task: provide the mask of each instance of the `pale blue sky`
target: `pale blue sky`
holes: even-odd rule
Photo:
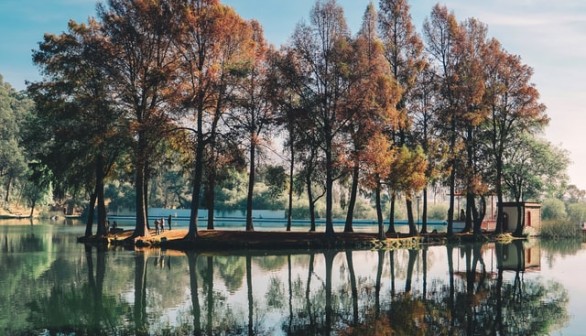
[[[489,35],[497,38],[509,52],[520,55],[523,61],[535,69],[534,81],[542,96],[542,102],[548,106],[548,113],[552,120],[546,131],[546,137],[553,143],[570,151],[573,163],[569,169],[571,182],[586,190],[586,112],[583,107],[586,92],[586,2],[582,0],[553,1],[549,0],[445,0],[440,2],[455,12],[459,22],[469,17],[475,17],[489,26]],[[25,88],[24,80],[39,80],[39,75],[31,60],[31,50],[35,48],[45,32],[59,33],[66,29],[67,20],[86,21],[89,16],[95,16],[96,0],[1,0],[0,5],[0,73],[6,81],[19,90]],[[296,24],[307,16],[315,0],[223,0],[225,4],[231,5],[245,18],[256,18],[263,25],[267,39],[278,46],[286,43]],[[371,0],[337,0],[344,8],[348,23],[353,33],[358,29],[365,7]],[[412,14],[417,28],[420,32],[423,19],[429,15],[432,7],[437,1],[429,0],[411,0]]]

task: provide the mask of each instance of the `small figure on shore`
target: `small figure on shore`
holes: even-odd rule
[[[166,219],[162,218],[160,219],[161,231],[162,232],[166,231],[165,230],[165,220]]]
[[[157,219],[155,219],[154,223],[156,231],[156,235],[159,235],[160,233],[159,220]]]
[[[172,217],[170,214],[168,217],[168,229],[171,230]]]

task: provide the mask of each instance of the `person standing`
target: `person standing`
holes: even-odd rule
[[[166,231],[165,230],[165,220],[166,219],[162,218],[160,219],[161,231],[162,232]]]
[[[168,217],[168,229],[171,230],[172,221],[172,217],[170,214]]]

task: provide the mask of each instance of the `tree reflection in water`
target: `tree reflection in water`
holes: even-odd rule
[[[27,312],[23,321],[15,320],[18,329],[1,329],[16,334],[44,333],[87,334],[121,334],[266,335],[344,335],[549,334],[568,320],[568,294],[561,284],[527,275],[541,258],[534,247],[527,247],[520,240],[508,245],[497,244],[425,247],[411,250],[344,251],[238,252],[229,255],[170,252],[99,251],[87,246],[80,257],[56,258],[36,280],[38,289],[33,296],[21,295]],[[2,254],[0,259],[13,266],[28,263],[11,260],[18,255]],[[19,276],[20,282],[27,281],[17,269],[5,277],[5,283],[16,283],[12,276]],[[17,240],[2,245],[20,249]],[[0,297],[10,297],[4,292],[0,292]]]

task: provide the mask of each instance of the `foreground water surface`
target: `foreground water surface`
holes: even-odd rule
[[[124,335],[128,334],[277,335],[359,335],[389,332],[399,335],[465,335],[488,334],[513,335],[583,335],[586,329],[586,296],[585,277],[586,251],[580,242],[561,242],[519,241],[509,244],[486,244],[424,247],[418,250],[264,251],[260,252],[188,253],[155,250],[131,251],[120,249],[100,250],[75,242],[84,230],[82,225],[69,222],[34,223],[0,221],[0,335]]]

